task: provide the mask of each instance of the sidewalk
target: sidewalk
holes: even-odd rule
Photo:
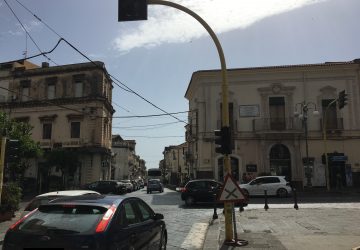
[[[331,249],[335,250],[350,249],[360,249],[360,224],[357,222],[360,217],[360,204],[356,203],[349,208],[345,205],[342,209],[325,207],[321,208],[302,208],[300,203],[298,211],[292,208],[270,208],[267,212],[263,209],[245,209],[241,214],[237,209],[235,213],[238,239],[248,240],[248,245],[240,247],[243,249],[273,249],[279,250],[288,249],[292,250],[305,249]],[[210,221],[203,247],[204,250],[230,249],[234,249],[235,247],[224,245],[225,235],[225,227],[224,216],[220,211],[218,215],[219,219]]]
[[[12,225],[17,221],[20,219],[22,213],[24,208],[28,202],[29,201],[21,201],[19,205],[20,209],[19,210],[15,212],[15,218],[14,216],[11,220],[2,222],[0,224],[0,245],[2,245],[4,237],[6,232],[9,228]]]

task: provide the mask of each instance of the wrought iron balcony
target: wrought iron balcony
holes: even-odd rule
[[[292,117],[286,117],[288,118],[283,117],[285,118],[264,118],[254,119],[253,122],[253,131],[257,133],[265,133],[280,132],[278,131],[290,133],[291,132],[300,133],[303,131],[302,126],[302,122],[300,119]]]

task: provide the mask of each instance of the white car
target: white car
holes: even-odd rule
[[[50,201],[60,197],[69,196],[90,195],[101,195],[98,192],[90,190],[68,190],[64,191],[57,191],[41,194],[37,196],[27,204],[21,216],[22,217],[26,215],[26,214],[42,205],[49,203]]]
[[[271,196],[286,197],[290,194],[292,190],[290,184],[285,178],[285,176],[262,176],[254,179],[249,182],[250,183],[245,184],[241,184],[240,187],[245,195],[249,196],[264,195],[264,191],[267,190],[267,195]]]

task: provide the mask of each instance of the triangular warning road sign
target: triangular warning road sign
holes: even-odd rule
[[[246,196],[243,194],[239,186],[229,173],[227,174],[225,178],[225,182],[222,188],[221,193],[218,199],[218,201],[222,201],[237,202],[243,202],[247,200]]]

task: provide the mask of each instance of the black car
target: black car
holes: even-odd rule
[[[209,179],[199,179],[197,180],[192,180],[187,183],[180,191],[181,191],[181,199],[186,202],[184,203],[188,206],[189,206],[197,202],[214,202],[216,198],[216,196],[219,192],[221,189],[222,185],[223,184],[215,180]]]
[[[96,181],[92,183],[88,184],[85,185],[84,188],[85,189],[96,191],[102,194],[124,194],[128,191],[126,191],[126,186],[124,183],[114,180],[102,180],[100,181]]]
[[[3,250],[38,249],[86,249],[101,250],[128,249],[166,249],[167,239],[167,231],[163,215],[154,212],[143,200],[133,197],[111,196],[100,195],[96,196],[77,196],[60,198],[52,201],[48,204],[40,206],[12,225],[6,233],[3,244]]]

